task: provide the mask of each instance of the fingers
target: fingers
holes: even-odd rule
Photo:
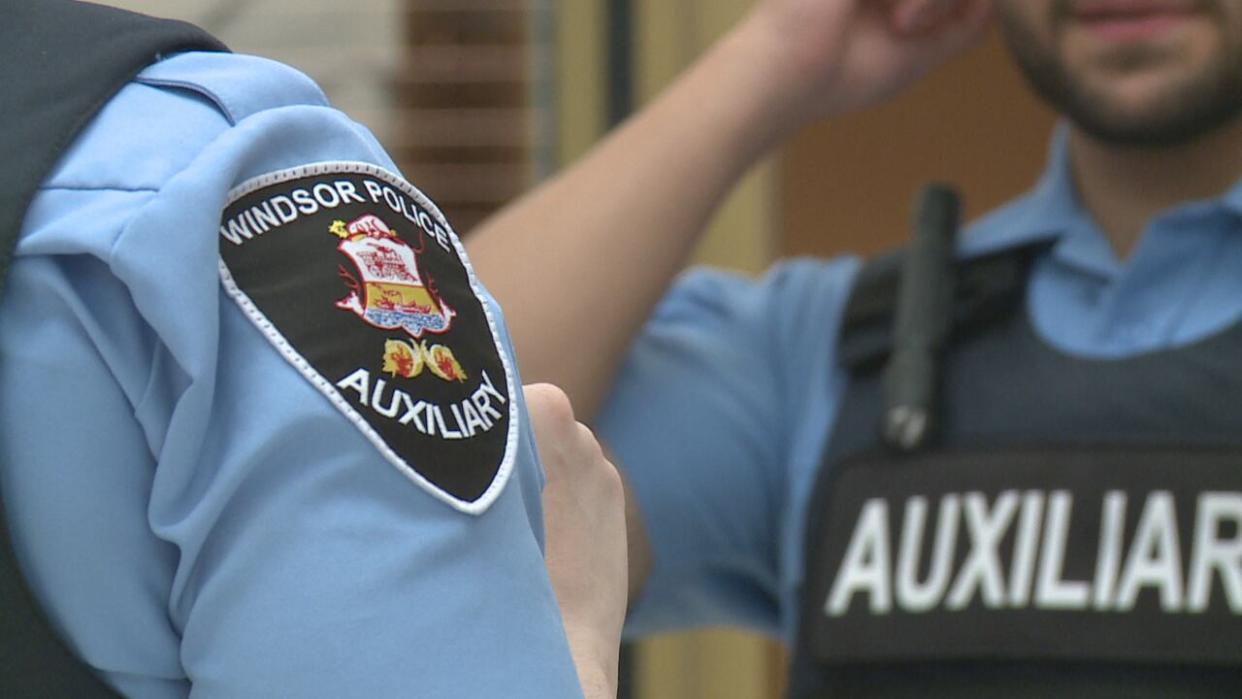
[[[890,16],[893,28],[902,34],[914,34],[923,32],[935,26],[952,12],[961,0],[904,0],[896,3],[891,12]]]
[[[564,425],[575,421],[571,401],[565,392],[553,384],[539,383],[524,385],[523,389],[527,405],[532,421],[537,427],[541,426]]]
[[[570,400],[563,391],[549,384],[524,386],[524,394],[546,480],[542,494],[545,540],[545,563],[560,610],[570,648],[586,697],[615,696],[617,653],[627,600],[627,543],[623,488],[619,473],[607,459],[590,429],[576,420]]]
[[[531,384],[523,387],[528,410],[536,440],[536,444],[548,482],[574,476],[590,470],[600,470],[610,486],[612,480],[616,480],[616,490],[620,490],[620,481],[614,467],[605,457],[601,447],[590,428],[576,420],[571,401],[563,390],[551,384]]]
[[[943,31],[960,31],[964,26],[979,29],[990,12],[991,0],[897,0],[890,13],[890,21],[894,30],[903,35],[918,35]]]
[[[991,0],[966,0],[956,3],[953,13],[939,20],[938,24],[927,30],[930,44],[926,49],[929,62],[937,64],[950,57],[975,44],[982,38],[991,18],[992,4]]]
[[[527,408],[535,436],[537,448],[547,476],[551,478],[566,460],[572,461],[579,457],[579,438],[577,434],[579,426],[570,400],[563,390],[551,384],[531,384],[523,387]]]
[[[916,66],[915,75],[921,75],[979,42],[984,35],[992,14],[992,0],[903,0],[893,6],[890,21],[891,30],[899,37],[901,52],[907,65]]]

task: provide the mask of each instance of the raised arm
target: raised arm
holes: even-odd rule
[[[650,106],[617,130],[579,163],[485,223],[466,242],[476,270],[505,308],[525,380],[554,382],[568,393],[583,420],[593,417],[627,345],[687,257],[707,219],[735,181],[771,147],[811,120],[864,107],[889,96],[974,41],[985,23],[989,5],[986,0],[761,0],[750,14]]]

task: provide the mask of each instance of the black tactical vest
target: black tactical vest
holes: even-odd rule
[[[852,377],[809,505],[799,633],[789,695],[796,699],[827,697],[1242,697],[1242,323],[1192,344],[1118,360],[1073,358],[1045,343],[1033,329],[1024,304],[1027,269],[1041,250],[1030,247],[959,265],[948,344],[940,357],[936,432],[929,448],[905,454],[886,446],[879,429],[885,400],[882,374],[897,291],[897,264],[892,258],[871,264],[863,273],[847,311],[840,353]]]
[[[226,50],[224,46],[198,28],[184,23],[157,19],[91,4],[57,0],[0,0],[0,159],[0,291],[25,214],[37,188],[76,137],[114,93],[160,56],[191,50]],[[0,697],[77,697],[114,695],[59,639],[20,574],[12,548],[0,492]]]

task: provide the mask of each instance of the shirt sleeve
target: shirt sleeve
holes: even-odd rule
[[[121,691],[140,696],[394,696],[569,697],[581,696],[541,552],[540,472],[523,410],[511,478],[489,508],[474,516],[455,509],[406,477],[273,344],[221,286],[218,245],[221,212],[232,187],[263,174],[314,163],[358,162],[396,171],[369,133],[326,105],[310,81],[286,68],[247,57],[186,55],[169,60],[114,98],[42,189],[28,215],[3,303],[0,337],[0,440],[6,503],[22,568],[72,647]]]
[[[780,632],[781,559],[791,438],[800,424],[795,404],[806,391],[804,365],[831,362],[818,336],[836,335],[820,327],[806,334],[817,340],[797,342],[798,330],[787,327],[795,317],[790,307],[800,307],[802,315],[815,313],[799,294],[814,286],[801,282],[812,270],[804,263],[781,264],[759,281],[714,271],[695,271],[686,275],[666,297],[631,350],[601,415],[600,434],[614,451],[633,488],[653,547],[654,570],[627,622],[627,634],[636,635],[701,625],[739,625],[772,635]]]

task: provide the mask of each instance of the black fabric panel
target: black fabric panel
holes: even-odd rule
[[[118,89],[159,56],[187,50],[226,50],[224,46],[201,30],[183,22],[156,19],[94,4],[57,0],[0,0],[0,43],[5,53],[0,65],[0,85],[4,108],[0,141],[0,226],[5,244],[0,255],[0,278],[6,275],[12,252],[12,245],[34,192],[78,133]]]
[[[26,211],[38,187],[80,131],[119,88],[162,55],[188,50],[226,50],[222,44],[192,25],[147,17],[98,5],[60,0],[0,0],[0,45],[4,51],[0,67],[0,197],[0,294]],[[78,697],[111,696],[115,694],[62,643],[22,578],[16,562],[0,497],[0,674],[0,697]]]
[[[791,699],[995,699],[1237,699],[1242,673],[1238,668],[1201,668],[1181,666],[1141,666],[1114,664],[1073,664],[1046,662],[944,663],[878,663],[853,667],[849,672],[833,673],[828,682],[803,657],[796,660],[787,697]]]
[[[1242,460],[1242,374],[1236,361],[1242,348],[1242,322],[1189,345],[1113,360],[1081,359],[1060,352],[1039,338],[1023,305],[1025,282],[1036,247],[977,266],[957,269],[955,323],[969,317],[965,326],[957,325],[944,358],[944,429],[936,449],[949,456],[971,449],[1022,446],[1092,449],[1104,444],[1140,449],[1224,450]],[[842,696],[929,697],[1242,697],[1242,668],[1233,665],[1085,662],[1046,662],[1033,660],[817,664],[810,646],[809,624],[821,611],[803,588],[800,631],[791,674],[789,696],[799,699]],[[804,550],[808,566],[819,560],[821,542],[812,533],[821,531],[838,464],[868,453],[879,461],[898,465],[901,455],[886,450],[880,436],[883,395],[878,366],[855,364],[842,411],[833,427],[809,506]],[[866,327],[883,327],[883,303],[876,303],[877,288],[892,287],[862,276],[858,293],[873,297],[857,305],[869,311],[852,317]]]

